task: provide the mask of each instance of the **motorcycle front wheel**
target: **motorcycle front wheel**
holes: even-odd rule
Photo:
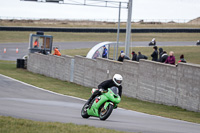
[[[84,118],[89,118],[90,117],[87,113],[86,105],[88,105],[88,103],[86,103],[82,108],[81,112],[81,116]]]
[[[105,110],[104,107],[101,108],[100,113],[100,120],[105,120],[109,117],[112,112],[113,108],[113,105],[109,104],[107,108]]]

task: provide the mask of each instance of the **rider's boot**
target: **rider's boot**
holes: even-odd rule
[[[91,102],[96,96],[101,94],[102,93],[98,90],[96,90],[91,96],[88,100],[87,102],[88,104],[86,105],[89,105],[85,107],[88,108]]]

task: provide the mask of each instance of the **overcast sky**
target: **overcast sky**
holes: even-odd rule
[[[43,3],[39,2],[26,2],[18,0],[0,0],[0,17],[11,17],[34,18],[49,18],[72,19],[89,19],[114,20],[118,20],[118,9],[112,8],[93,7],[85,6],[78,6],[62,4]],[[133,0],[133,6],[132,19],[192,19],[200,17],[200,0]],[[127,9],[121,9],[121,19],[126,21],[127,17]],[[120,0],[126,2],[129,0]],[[118,0],[111,0],[114,1],[120,1]]]

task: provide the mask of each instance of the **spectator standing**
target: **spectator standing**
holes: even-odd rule
[[[158,61],[158,55],[157,46],[155,46],[153,47],[154,51],[151,55],[152,59],[152,61]]]
[[[57,47],[54,47],[54,54],[53,55],[61,56],[61,54]]]
[[[163,54],[163,48],[159,48],[159,57],[158,61],[161,62],[161,58]]]
[[[148,57],[144,55],[141,54],[141,52],[138,52],[137,61],[139,62],[140,59],[148,59]]]
[[[119,57],[118,56],[118,61],[123,62],[125,54],[126,53],[121,53]]]
[[[186,63],[186,59],[185,61],[183,53],[180,57],[180,61],[179,59],[178,63],[181,62]]]
[[[136,55],[135,51],[132,51],[132,61],[137,61],[137,53]]]
[[[103,51],[102,58],[107,58],[108,51],[105,45],[103,47],[104,50]]]
[[[163,53],[161,57],[160,62],[163,63],[167,60],[168,56],[166,51],[163,51]]]
[[[131,59],[124,54],[126,53],[121,53],[118,59],[118,61],[123,62],[124,60],[125,59],[129,60]]]
[[[170,51],[169,55],[166,61],[165,62],[165,63],[175,65],[175,59],[174,52],[172,51]]]

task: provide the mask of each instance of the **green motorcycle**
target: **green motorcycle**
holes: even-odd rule
[[[86,103],[83,107],[81,112],[81,116],[84,118],[89,118],[90,116],[99,117],[101,121],[102,120],[106,120],[109,117],[113,110],[113,109],[117,108],[117,105],[121,100],[120,96],[118,94],[119,91],[117,87],[110,87],[112,88],[108,88],[108,90],[103,92],[102,95],[98,96],[95,97],[90,103]],[[94,93],[95,90],[96,92],[96,89],[92,89],[92,92],[90,93]]]

